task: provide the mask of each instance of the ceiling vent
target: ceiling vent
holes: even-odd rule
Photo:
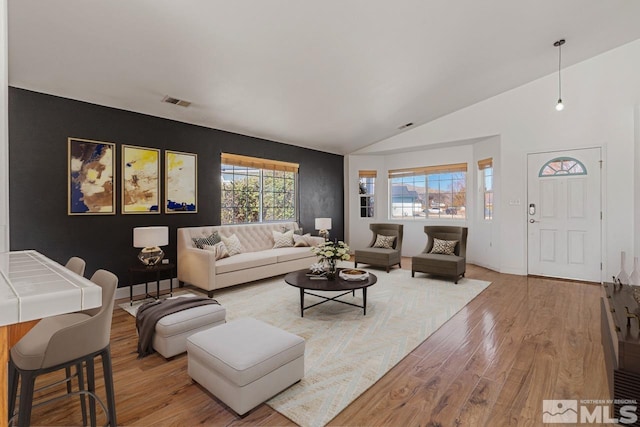
[[[168,103],[184,107],[187,107],[191,105],[191,102],[186,101],[171,97],[167,95],[162,100],[162,102]]]

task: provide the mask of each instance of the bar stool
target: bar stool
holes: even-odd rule
[[[33,398],[35,381],[38,376],[54,371],[76,367],[79,378],[79,391],[70,393],[80,395],[82,404],[84,394],[89,396],[90,406],[91,426],[96,425],[95,401],[101,405],[107,416],[107,425],[116,426],[115,397],[113,387],[113,379],[109,344],[115,292],[118,281],[117,276],[105,270],[97,270],[90,280],[102,288],[102,307],[82,313],[74,313],[44,318],[32,329],[11,349],[9,365],[9,421],[12,422],[17,417],[17,426],[30,426],[32,407],[56,401],[70,394],[59,396],[34,405]],[[94,360],[98,355],[102,359],[107,406],[95,394]],[[19,381],[21,390],[18,414],[14,414]],[[84,390],[84,382],[82,372],[86,363],[88,390]],[[83,421],[86,425],[86,417],[83,404]]]
[[[76,257],[74,256],[69,259],[65,265],[66,268],[81,276],[84,276],[85,269],[86,265],[86,263],[82,258]]]

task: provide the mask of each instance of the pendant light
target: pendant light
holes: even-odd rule
[[[559,48],[558,49],[559,54],[558,67],[558,79],[559,97],[555,108],[556,108],[557,111],[561,111],[564,109],[564,105],[562,101],[561,92],[561,46],[566,43],[564,39],[561,39],[555,42],[554,41],[554,46]]]

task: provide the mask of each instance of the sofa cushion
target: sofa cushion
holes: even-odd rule
[[[294,246],[294,239],[293,241],[294,230],[290,230],[285,232],[274,231],[272,233],[274,241],[274,245],[273,248],[279,248],[290,247]]]
[[[200,306],[181,311],[162,317],[156,324],[155,329],[156,333],[166,337],[172,336],[207,325],[215,323],[224,322],[226,313],[225,307],[215,304],[207,304],[209,305]]]
[[[273,250],[277,257],[277,262],[285,262],[298,259],[309,258],[311,263],[315,262],[317,256],[307,247],[294,247],[290,248],[281,248]]]
[[[216,274],[220,274],[245,269],[277,263],[277,257],[276,253],[272,252],[274,250],[265,250],[267,251],[249,252],[243,253],[216,261]]]

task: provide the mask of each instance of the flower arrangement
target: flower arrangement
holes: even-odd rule
[[[332,262],[334,263],[338,260],[350,260],[350,250],[348,246],[345,242],[341,241],[333,242],[335,241],[327,241],[319,245],[312,248],[312,250],[318,257],[322,261]]]

